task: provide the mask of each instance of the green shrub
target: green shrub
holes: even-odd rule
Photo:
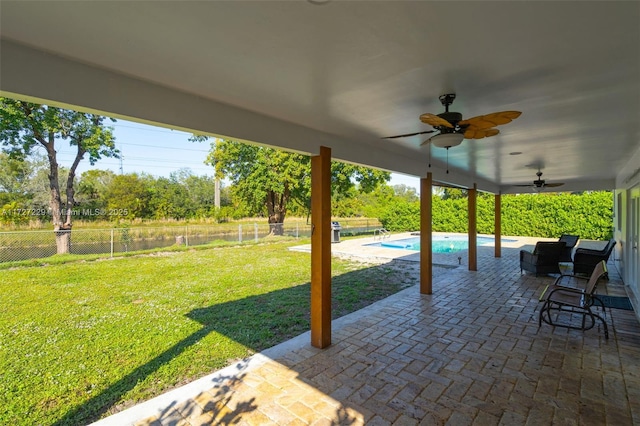
[[[550,194],[529,194],[505,195],[501,197],[502,235],[545,237],[555,238],[565,233],[579,235],[582,239],[605,240],[612,237],[613,207],[613,197],[610,191],[598,191],[579,194],[562,193]],[[449,232],[466,233],[468,226],[468,202],[466,198],[455,197],[451,198],[433,197],[433,230],[439,232]],[[410,202],[399,199],[392,199],[385,207],[379,219],[385,228],[395,232],[406,231],[415,231],[419,229],[420,209],[419,202]],[[480,234],[494,234],[494,196],[490,194],[480,194],[477,199],[477,229]]]
[[[410,202],[400,199],[391,202],[384,211],[383,216],[379,218],[379,220],[385,229],[395,232],[408,231],[418,231],[420,228],[420,207],[419,202]]]

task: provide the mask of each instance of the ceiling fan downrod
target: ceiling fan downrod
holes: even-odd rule
[[[454,94],[444,94],[440,96],[439,97],[439,101],[440,99],[441,103],[445,108],[445,113],[449,113],[449,107],[453,102],[455,99],[456,95]]]

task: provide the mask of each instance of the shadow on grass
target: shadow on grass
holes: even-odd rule
[[[56,422],[55,426],[86,424],[97,420],[115,406],[123,396],[138,384],[212,332],[217,332],[257,352],[261,351],[310,330],[310,282],[297,286],[248,297],[242,299],[195,309],[187,313],[187,317],[202,324],[202,328],[177,343],[153,359],[135,369],[100,393],[69,412]],[[414,284],[409,274],[401,267],[391,267],[385,264],[346,273],[333,278],[332,310],[334,319],[362,308]],[[179,406],[183,416],[189,416],[199,410],[216,418],[216,424],[231,424],[237,422],[242,415],[257,408],[253,400],[242,401],[232,413],[224,409],[224,399],[233,394],[233,385],[242,380],[244,363],[237,363],[237,375],[222,377],[220,383],[212,382],[212,388],[218,388],[215,398],[220,402],[205,407]],[[173,404],[157,415],[166,417],[176,415]],[[347,413],[337,410],[336,416],[342,418],[344,424],[350,424]]]
[[[97,420],[117,403],[126,393],[132,389],[141,381],[159,369],[162,365],[166,364],[213,331],[212,328],[204,327],[185,338],[155,358],[134,370],[130,373],[114,383],[101,393],[87,401],[77,408],[69,412],[53,424],[57,426],[86,424]],[[224,376],[212,381],[212,388],[223,384],[216,397],[223,398],[223,390],[228,388],[231,384],[241,381],[244,376],[242,372],[245,366],[244,362],[236,365],[239,374],[231,376]],[[217,424],[233,424],[243,413],[255,410],[258,407],[254,405],[252,400],[241,402],[235,412],[225,414]],[[159,417],[170,415],[177,401],[158,414]],[[194,406],[185,406],[180,410],[183,415],[188,416],[193,413]],[[222,406],[217,405],[212,407],[208,407],[211,414],[219,415],[219,410]]]

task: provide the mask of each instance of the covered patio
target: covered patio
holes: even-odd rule
[[[270,423],[366,424],[636,424],[640,422],[638,357],[640,342],[634,311],[607,310],[612,336],[607,342],[597,328],[584,333],[536,326],[537,295],[552,278],[521,277],[514,248],[480,249],[466,257],[470,263],[454,269],[439,267],[431,256],[430,188],[437,183],[469,190],[469,240],[475,239],[475,198],[479,190],[496,195],[496,235],[500,235],[500,195],[545,189],[534,185],[537,171],[550,183],[562,183],[562,191],[613,190],[615,203],[613,235],[618,243],[605,291],[640,295],[640,96],[640,2],[350,2],[309,0],[294,2],[37,2],[3,1],[0,28],[0,95],[314,155],[312,218],[315,229],[311,267],[312,333],[195,383],[184,393],[169,394],[133,409],[131,421],[145,424]],[[339,160],[421,178],[423,251],[419,263],[399,260],[416,278],[416,286],[348,317],[331,323],[330,162]],[[523,113],[488,138],[465,140],[451,146],[431,144],[428,139],[435,128],[419,120],[422,113],[441,114],[445,108],[438,97],[456,93],[451,109],[467,119],[506,110]],[[126,424],[118,414],[104,423]]]
[[[206,424],[277,425],[311,424],[427,425],[537,425],[541,424],[632,425],[640,422],[640,377],[637,354],[640,349],[640,328],[633,311],[607,308],[606,320],[610,328],[609,341],[597,327],[585,332],[537,325],[538,297],[544,287],[553,281],[553,276],[520,275],[517,251],[523,246],[521,242],[505,248],[503,258],[494,258],[493,247],[479,247],[479,257],[483,273],[469,271],[465,266],[453,267],[434,266],[434,295],[420,295],[417,285],[333,322],[334,345],[323,350],[312,347],[307,333],[181,388],[100,421],[95,425],[202,425]],[[403,250],[395,250],[398,255],[380,254],[380,261],[413,274],[417,282],[419,274],[417,259]],[[610,262],[610,280],[600,282],[599,294],[626,295],[614,262]],[[363,256],[359,244],[333,246],[344,256]]]

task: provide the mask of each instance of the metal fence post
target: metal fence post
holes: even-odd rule
[[[114,250],[114,229],[112,228],[110,232],[110,257],[113,258]]]
[[[257,244],[258,240],[258,227],[257,223],[254,223],[254,229],[255,241]]]
[[[296,231],[295,236],[297,240],[299,237],[299,222],[296,222]]]
[[[241,242],[242,242],[242,225],[240,225],[242,224],[238,225],[238,241]]]
[[[185,228],[185,246],[187,247],[189,246],[188,239],[188,225],[186,225]]]

